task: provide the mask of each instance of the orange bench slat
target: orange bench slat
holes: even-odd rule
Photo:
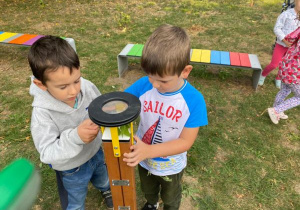
[[[25,34],[17,38],[10,41],[9,43],[14,44],[22,44],[28,41],[37,36],[38,35]]]

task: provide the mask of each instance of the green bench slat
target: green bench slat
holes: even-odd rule
[[[144,44],[138,51],[136,54],[136,56],[137,56],[141,57],[142,55],[143,50],[144,46]]]
[[[127,56],[134,56],[138,57],[141,56],[140,50],[141,50],[141,47],[142,49],[144,45],[140,44],[135,44],[128,53]],[[140,55],[137,54],[139,54],[140,52]]]

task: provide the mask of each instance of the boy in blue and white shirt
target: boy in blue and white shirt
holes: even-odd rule
[[[142,78],[129,87],[125,91],[130,93],[138,97],[142,103],[139,127],[135,139],[137,143],[131,147],[132,153],[124,153],[124,160],[130,166],[136,166],[139,162],[139,172],[141,181],[142,189],[145,194],[147,202],[142,210],[154,209],[158,208],[159,191],[164,204],[164,210],[172,209],[179,209],[182,191],[181,188],[181,182],[183,171],[187,164],[187,150],[193,145],[198,133],[199,127],[207,125],[207,114],[205,102],[201,93],[185,80],[193,68],[189,65],[190,57],[190,41],[188,36],[184,30],[178,27],[169,25],[162,25],[154,31],[145,44],[141,61],[141,66],[148,76]]]

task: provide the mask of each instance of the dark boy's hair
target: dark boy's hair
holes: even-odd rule
[[[45,36],[36,41],[31,47],[28,56],[28,60],[33,74],[35,78],[39,80],[45,85],[47,80],[47,76],[44,72],[56,71],[60,67],[66,67],[70,69],[71,75],[73,68],[78,69],[80,66],[79,58],[75,51],[67,41],[61,38],[54,36]]]
[[[153,75],[157,75],[161,76],[170,75],[170,76],[177,75],[179,76],[185,67],[190,61],[190,40],[186,32],[182,28],[166,24],[164,24],[156,29],[148,39],[144,47],[141,60],[141,66],[144,71],[148,74]]]

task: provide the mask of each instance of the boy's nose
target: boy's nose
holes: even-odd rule
[[[153,81],[152,86],[153,84],[153,87],[157,89],[158,87],[159,89],[159,83],[157,81]]]
[[[76,94],[77,90],[76,90],[75,86],[71,85],[69,90],[69,94],[72,95],[72,94]]]

